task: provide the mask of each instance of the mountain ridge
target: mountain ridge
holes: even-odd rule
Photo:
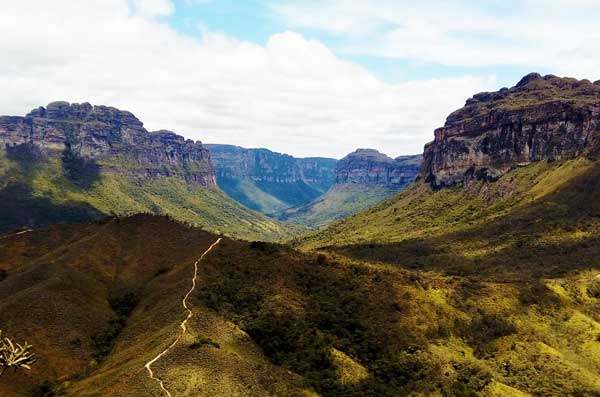
[[[54,102],[45,107],[36,108],[25,117],[5,116],[0,118],[0,197],[4,204],[0,209],[0,230],[7,231],[25,227],[37,227],[58,222],[77,222],[99,218],[112,214],[123,215],[142,212],[171,215],[182,221],[202,226],[214,232],[223,233],[247,239],[276,240],[288,238],[294,231],[292,226],[285,225],[256,213],[237,203],[218,189],[209,151],[198,141],[191,141],[169,131],[148,132],[133,114],[110,107],[62,102]]]
[[[425,146],[423,177],[435,187],[440,187],[463,183],[470,179],[496,179],[515,167],[529,164],[536,161],[570,159],[589,153],[598,152],[600,104],[600,82],[592,83],[588,80],[583,80],[531,73],[523,78],[513,88],[504,88],[496,92],[479,93],[467,100],[465,106],[449,115],[444,126],[434,130],[435,140]]]

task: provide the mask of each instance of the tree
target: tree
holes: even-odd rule
[[[8,369],[13,368],[15,372],[20,369],[31,369],[30,366],[36,361],[35,356],[30,350],[32,346],[26,342],[22,345],[17,343],[13,343],[8,337],[2,337],[2,332],[0,329],[0,378]]]

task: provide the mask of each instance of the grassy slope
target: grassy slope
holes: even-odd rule
[[[200,230],[189,229],[166,218],[139,215],[128,219],[114,219],[92,224],[68,225],[39,230],[13,238],[3,240],[0,246],[0,267],[7,271],[8,276],[0,286],[0,327],[17,340],[27,339],[34,345],[39,360],[32,371],[21,375],[11,375],[7,382],[0,383],[0,394],[14,396],[41,395],[43,382],[55,387],[55,391],[75,396],[92,395],[118,396],[135,395],[162,396],[154,381],[150,381],[143,366],[174,339],[184,314],[180,300],[190,287],[194,262],[216,237]],[[211,395],[306,395],[298,376],[273,366],[249,338],[226,319],[213,312],[198,308],[195,319],[189,324],[190,333],[172,353],[153,368],[177,395],[188,396]],[[123,318],[110,302],[134,293],[134,309]],[[198,335],[215,340],[220,347],[203,346],[195,350],[189,347]],[[224,240],[223,249],[236,252],[245,244]],[[112,333],[119,318],[121,322],[120,332]]]
[[[501,280],[485,272],[467,277],[450,275],[442,268],[418,269],[374,260],[360,261],[347,253],[307,254],[274,244],[239,242],[225,239],[200,266],[200,281],[191,301],[195,315],[188,338],[154,368],[176,395],[311,395],[311,389],[324,396],[597,396],[600,391],[600,303],[586,292],[598,270],[570,269],[559,277],[541,277],[525,272],[519,281]],[[142,365],[174,339],[183,315],[179,302],[189,284],[192,263],[215,237],[156,217],[138,216],[94,224],[52,227],[0,241],[0,267],[8,270],[6,279],[0,282],[0,327],[18,339],[30,339],[41,360],[29,376],[13,375],[0,388],[11,387],[18,397],[45,379],[58,379],[67,395],[161,395],[147,378]],[[94,363],[95,341],[109,329],[116,314],[109,304],[111,295],[121,296],[133,291],[139,299],[106,358]],[[192,348],[198,336],[208,343]]]
[[[347,217],[378,203],[394,194],[395,191],[384,187],[374,186],[366,186],[358,184],[344,184],[340,185],[335,185],[326,193],[321,197],[309,204],[304,206],[290,209],[283,214],[281,218],[313,229],[317,229],[337,220]]]
[[[0,229],[9,230],[24,226],[33,226],[61,221],[78,221],[97,218],[111,213],[122,214],[144,212],[168,214],[179,220],[202,226],[209,230],[245,239],[277,240],[289,237],[291,233],[290,228],[250,210],[232,200],[216,188],[209,188],[190,186],[178,178],[163,178],[155,180],[131,179],[114,173],[106,172],[101,174],[99,180],[84,189],[66,178],[60,161],[56,159],[44,159],[33,165],[29,162],[12,161],[2,152],[0,156],[0,180],[2,184],[0,194],[8,205],[3,207],[0,225]]]
[[[436,282],[426,281],[418,295],[425,305],[419,309],[424,335],[438,333],[438,341],[430,345],[430,351],[446,358],[461,355],[490,370],[496,382],[488,385],[487,393],[499,395],[517,395],[518,391],[536,395],[568,396],[575,395],[600,396],[600,301],[590,294],[600,267],[597,261],[600,256],[600,187],[597,183],[600,172],[600,165],[594,161],[578,159],[560,163],[539,163],[512,171],[495,183],[472,183],[467,186],[433,191],[426,185],[418,183],[393,199],[311,236],[300,244],[303,249],[323,249],[346,260],[360,260],[378,266],[419,274],[417,284],[435,276]],[[472,329],[465,333],[460,324],[465,320]],[[507,385],[516,391],[502,391]]]
[[[269,215],[275,214],[286,209],[290,206],[277,198],[262,190],[250,179],[238,179],[228,178],[218,180],[219,187],[232,198],[253,210]]]
[[[270,216],[276,216],[291,207],[308,203],[324,193],[320,190],[301,181],[291,183],[275,182],[255,181],[249,178],[219,178],[218,183],[219,187],[231,197],[249,208]]]

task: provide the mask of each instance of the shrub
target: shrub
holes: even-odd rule
[[[589,285],[587,289],[588,295],[594,298],[600,298],[600,276],[596,276]]]
[[[128,317],[133,310],[137,305],[139,298],[131,291],[121,295],[113,295],[109,297],[109,305],[116,315],[117,319],[111,319],[106,328],[92,337],[92,342],[95,350],[93,354],[94,359],[100,361],[108,355],[111,351],[116,339],[124,328]]]
[[[220,344],[207,337],[200,336],[196,338],[196,340],[188,347],[191,349],[197,349],[204,346],[208,346],[213,347],[218,349],[220,348]]]

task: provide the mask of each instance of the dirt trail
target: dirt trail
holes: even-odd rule
[[[149,374],[150,378],[158,382],[161,389],[167,396],[172,397],[170,393],[164,385],[163,381],[158,377],[155,376],[151,368],[152,364],[153,364],[169,352],[173,348],[174,348],[187,331],[187,323],[193,316],[193,312],[187,305],[187,301],[189,297],[193,292],[196,286],[196,281],[198,270],[198,266],[201,261],[216,245],[220,243],[221,238],[218,238],[201,256],[194,264],[194,274],[192,280],[192,286],[182,300],[182,305],[187,312],[187,316],[180,325],[181,331],[178,336],[171,345],[170,345],[152,360],[145,364],[145,367]]]
[[[28,230],[23,230],[19,232],[8,235],[2,236],[0,236],[0,240],[9,238],[15,236],[27,233],[32,231],[32,229],[26,229]]]

